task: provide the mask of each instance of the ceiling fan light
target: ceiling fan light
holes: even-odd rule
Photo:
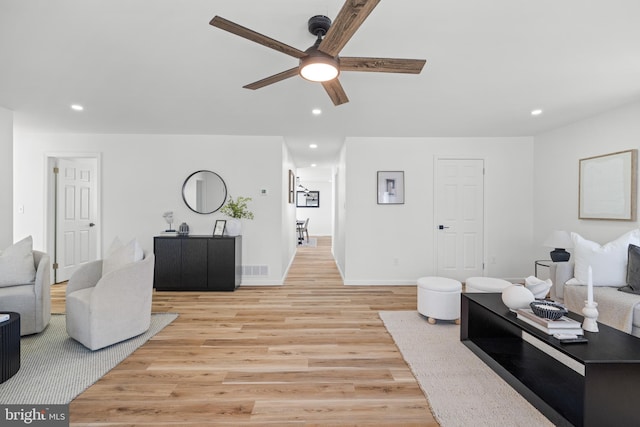
[[[315,82],[323,82],[331,80],[337,77],[339,73],[338,62],[336,59],[326,56],[320,56],[310,55],[300,60],[300,64],[299,73],[304,79]]]

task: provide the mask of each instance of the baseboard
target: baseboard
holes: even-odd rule
[[[341,278],[344,284],[345,283],[346,285],[345,278],[345,277],[341,268],[334,255],[333,257],[336,261],[335,263]],[[333,253],[332,254],[333,256]]]
[[[294,251],[284,272],[282,277],[282,281],[284,284],[284,281],[288,275],[288,273],[295,259],[296,253],[295,251]]]
[[[243,279],[240,286],[281,286],[283,285],[283,281],[273,280],[268,280],[256,278],[257,279]]]

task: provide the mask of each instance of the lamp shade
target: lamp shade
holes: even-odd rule
[[[543,245],[547,247],[556,248],[560,248],[564,249],[569,248],[573,248],[573,243],[569,232],[565,231],[554,230],[547,238],[544,242]]]

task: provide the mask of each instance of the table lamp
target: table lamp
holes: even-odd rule
[[[544,246],[554,248],[550,253],[551,260],[554,262],[567,262],[570,258],[570,253],[565,250],[567,248],[573,248],[573,243],[569,232],[565,231],[554,230],[543,243]]]

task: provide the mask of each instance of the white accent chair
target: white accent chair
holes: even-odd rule
[[[102,260],[87,263],[78,269],[69,280],[66,291],[66,327],[68,335],[91,350],[97,350],[139,335],[147,331],[150,325],[153,288],[153,279],[155,256],[149,253],[143,260],[127,264],[116,270],[102,276]]]
[[[50,276],[50,258],[48,254],[34,250],[33,253],[34,264],[36,269],[35,281],[31,283],[18,284],[10,286],[0,287],[0,312],[16,312],[20,314],[20,335],[22,336],[41,332],[49,323],[51,317]]]

